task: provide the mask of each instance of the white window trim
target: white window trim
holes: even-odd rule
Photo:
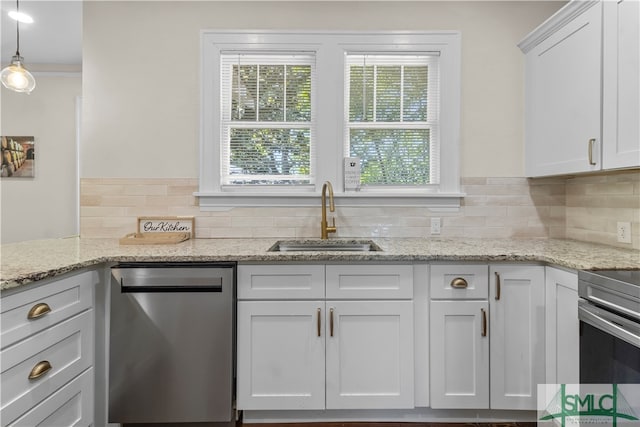
[[[193,194],[199,198],[201,210],[213,210],[243,206],[317,206],[323,181],[332,181],[336,203],[340,206],[419,206],[437,209],[458,209],[463,195],[460,191],[459,175],[461,58],[460,33],[456,31],[420,32],[403,31],[381,32],[310,32],[288,31],[224,31],[202,30],[201,35],[201,102],[199,190]],[[393,189],[387,192],[378,191],[343,192],[342,187],[343,131],[344,103],[342,97],[318,96],[323,87],[336,87],[337,95],[342,93],[344,85],[344,53],[363,52],[399,52],[440,51],[441,140],[440,163],[440,184],[426,189]],[[278,188],[265,186],[258,189],[222,187],[218,170],[220,163],[219,131],[220,127],[220,85],[218,80],[220,71],[220,53],[229,50],[235,51],[286,50],[315,51],[317,59],[316,70],[318,91],[312,101],[317,120],[316,186]],[[336,141],[331,145],[322,141]]]

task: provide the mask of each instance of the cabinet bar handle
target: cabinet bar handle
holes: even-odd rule
[[[334,309],[332,308],[330,308],[330,336],[333,337],[334,335]]]
[[[38,318],[50,312],[51,312],[51,308],[45,303],[38,303],[33,306],[28,313],[27,317],[29,320],[33,320]]]
[[[497,272],[495,272],[496,284],[496,291],[495,300],[500,300],[501,294],[501,283],[500,274]]]
[[[487,335],[487,317],[485,309],[481,309],[482,319],[482,330],[481,335],[482,337],[486,337]]]
[[[317,311],[317,336],[320,337],[321,337],[321,308],[318,308]]]
[[[596,141],[595,137],[591,139],[589,139],[588,146],[588,155],[589,165],[596,165],[596,162],[593,161],[593,148]]]
[[[453,288],[459,289],[463,289],[468,287],[468,282],[463,278],[459,277],[452,279],[450,286]]]
[[[43,360],[45,361],[38,362],[32,369],[28,377],[29,380],[34,380],[40,378],[52,369],[52,367],[49,361]]]

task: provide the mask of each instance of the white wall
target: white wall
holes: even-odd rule
[[[76,116],[76,99],[81,93],[81,77],[47,77],[36,74],[37,88],[29,95],[16,93],[1,87],[1,112],[0,131],[2,135],[35,136],[35,178],[0,178],[1,208],[1,242],[5,243],[35,239],[64,237],[78,233],[77,228]]]
[[[460,30],[462,34],[462,148],[461,171],[463,177],[480,177],[523,176],[523,56],[515,44],[565,3],[561,1],[469,1],[427,1],[405,2],[390,1],[326,2],[297,1],[285,2],[209,2],[167,1],[121,2],[100,1],[84,3],[83,90],[84,95],[82,177],[175,178],[192,178],[198,176],[200,29],[301,29],[338,30]]]

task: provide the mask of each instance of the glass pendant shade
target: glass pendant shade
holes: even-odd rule
[[[33,91],[36,85],[35,79],[31,73],[22,65],[23,58],[18,55],[12,57],[11,64],[4,68],[0,74],[0,79],[5,87],[11,90],[18,92],[29,93]]]

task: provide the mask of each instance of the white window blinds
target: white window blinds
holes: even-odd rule
[[[439,54],[426,52],[418,54],[347,54],[345,64],[345,116],[344,120],[345,156],[359,157],[361,164],[361,185],[366,186],[425,186],[439,183],[439,112],[440,108],[439,91]]]
[[[258,185],[262,184],[281,185],[314,184],[315,180],[315,123],[313,107],[315,88],[315,57],[313,53],[287,53],[259,54],[230,52],[221,54],[221,185]]]

